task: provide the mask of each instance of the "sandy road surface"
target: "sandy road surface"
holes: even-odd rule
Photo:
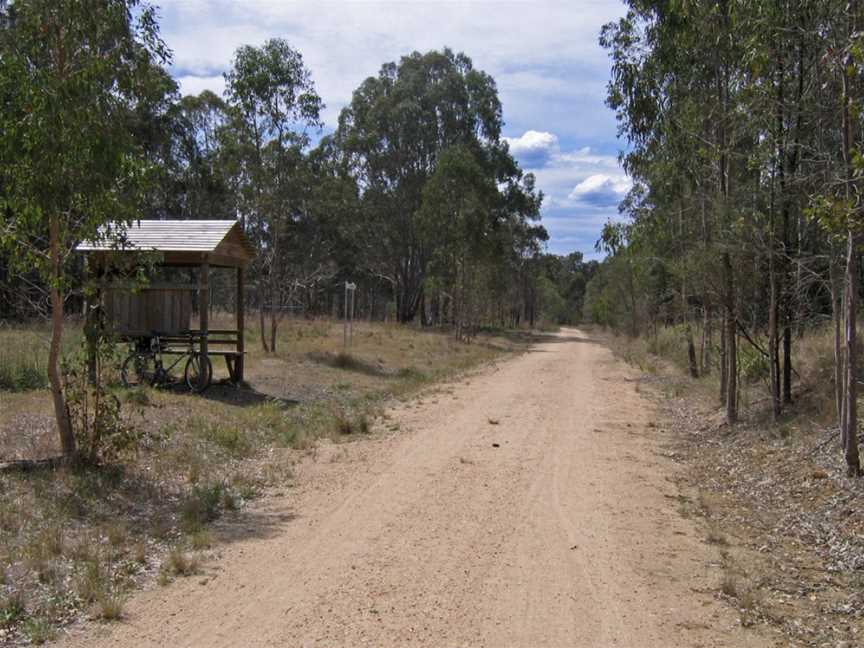
[[[92,626],[64,640],[65,645],[150,647],[377,646],[601,647],[766,646],[757,634],[738,628],[734,613],[702,591],[717,584],[718,570],[709,565],[716,556],[693,524],[676,513],[675,488],[668,479],[676,467],[661,456],[650,404],[640,396],[630,374],[607,349],[571,329],[527,353],[391,412],[402,428],[361,441],[327,448],[300,470],[297,487],[268,500],[247,514],[204,575],[138,594],[127,606],[127,621],[109,626]]]

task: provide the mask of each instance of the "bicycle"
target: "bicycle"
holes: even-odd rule
[[[133,344],[131,352],[124,361],[121,370],[121,378],[125,387],[133,388],[145,385],[156,387],[172,384],[175,380],[170,372],[186,358],[186,363],[183,374],[183,380],[191,392],[201,393],[209,387],[212,377],[212,363],[206,357],[206,363],[202,363],[202,355],[195,350],[193,336],[189,333],[187,348],[184,352],[171,352],[179,357],[166,367],[162,358],[169,348],[159,334],[154,332],[151,336],[138,338]],[[203,383],[201,379],[202,367],[205,373]]]

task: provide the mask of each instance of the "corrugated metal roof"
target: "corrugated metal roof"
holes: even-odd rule
[[[238,221],[230,220],[140,220],[127,227],[123,226],[119,230],[125,232],[126,241],[120,249],[127,250],[174,252],[213,252],[225,238]],[[97,242],[83,242],[75,248],[79,251],[109,251],[118,249],[111,239]]]

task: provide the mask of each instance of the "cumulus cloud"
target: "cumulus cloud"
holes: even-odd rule
[[[504,138],[508,143],[511,154],[519,160],[521,164],[529,168],[533,168],[544,165],[559,149],[559,141],[557,136],[548,132],[528,130],[522,136],[513,138]]]
[[[179,86],[179,91],[184,95],[197,95],[206,90],[210,90],[218,95],[222,95],[225,85],[224,79],[222,74],[205,76],[193,75],[184,75],[175,78]]]
[[[632,182],[625,176],[612,176],[604,174],[596,174],[590,176],[577,184],[568,195],[568,199],[597,207],[609,207],[618,204],[630,189]]]

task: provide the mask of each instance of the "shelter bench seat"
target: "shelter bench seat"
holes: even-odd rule
[[[207,336],[208,347],[207,357],[219,356],[224,358],[231,383],[238,384],[243,380],[239,370],[241,360],[247,353],[238,349],[239,331],[231,329],[210,329]],[[193,330],[175,335],[168,334],[159,337],[169,346],[162,352],[168,354],[177,354],[186,353],[187,349],[175,345],[187,343],[191,338],[193,343],[200,342],[202,336],[200,331]],[[234,346],[234,349],[217,349],[209,348],[212,345]]]

